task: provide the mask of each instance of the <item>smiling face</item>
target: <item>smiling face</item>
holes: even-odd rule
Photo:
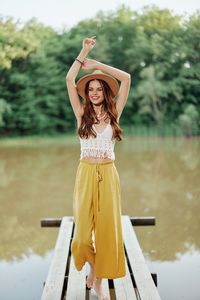
[[[90,100],[94,105],[98,105],[102,103],[104,100],[103,88],[102,87],[99,81],[100,80],[93,80],[89,82],[89,88],[88,95]]]

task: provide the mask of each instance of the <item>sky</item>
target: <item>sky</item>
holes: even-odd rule
[[[24,23],[34,17],[43,23],[51,26],[58,30],[62,28],[63,26],[69,29],[81,20],[94,17],[99,10],[108,11],[115,11],[119,5],[124,4],[128,6],[133,10],[139,11],[144,6],[151,5],[153,4],[161,8],[167,8],[176,14],[186,15],[191,14],[200,9],[200,0],[192,0],[188,1],[178,0],[134,0],[136,1],[128,0],[90,0],[58,0],[54,1],[48,0],[0,0],[0,15],[7,16],[11,16]]]

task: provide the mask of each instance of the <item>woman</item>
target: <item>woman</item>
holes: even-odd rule
[[[101,300],[108,299],[102,289],[102,278],[112,279],[122,277],[126,275],[125,264],[125,257],[123,243],[121,221],[120,184],[118,172],[114,163],[115,157],[114,148],[115,140],[122,141],[122,131],[119,125],[119,119],[126,103],[129,91],[131,79],[130,74],[92,59],[87,59],[86,57],[96,44],[96,36],[83,39],[82,49],[70,68],[66,77],[66,83],[71,104],[77,120],[78,135],[79,135],[81,147],[81,154],[76,176],[73,199],[73,210],[75,226],[74,235],[71,245],[71,250],[77,270],[80,271],[86,262],[90,264],[90,269],[86,283],[89,288],[93,288]],[[75,85],[75,79],[81,67],[84,70],[95,70],[92,74],[88,74],[79,79]],[[117,79],[121,82],[120,89]],[[80,98],[79,97],[83,98],[83,104]],[[94,238],[93,242],[92,234]]]

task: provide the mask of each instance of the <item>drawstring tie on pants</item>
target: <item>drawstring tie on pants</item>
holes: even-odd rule
[[[98,181],[97,189],[98,197],[97,195],[98,207],[98,211],[100,211],[100,199],[99,184],[101,180],[102,182],[103,178],[101,172],[100,174],[100,169],[98,163],[96,166],[96,167],[97,183]]]

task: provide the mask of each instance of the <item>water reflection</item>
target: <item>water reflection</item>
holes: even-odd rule
[[[29,255],[24,255],[22,260],[2,261],[0,263],[0,272],[1,276],[0,289],[0,299],[4,300],[39,300],[41,297],[43,287],[43,283],[46,279],[46,270],[48,269],[51,258],[53,253],[51,252],[46,253],[43,257],[36,255],[30,251]]]
[[[116,143],[116,165],[120,174],[122,197],[122,212],[131,216],[156,216],[156,227],[135,228],[143,251],[148,254],[151,262],[177,261],[177,255],[186,255],[192,247],[200,255],[200,241],[199,237],[200,221],[200,189],[199,185],[200,171],[199,163],[200,157],[200,139],[168,138],[139,138],[125,137],[123,143]],[[42,217],[59,217],[65,215],[72,215],[72,198],[74,181],[79,158],[79,143],[77,138],[64,138],[66,139],[42,140],[24,140],[20,142],[1,142],[0,153],[0,211],[1,215],[0,234],[0,258],[5,263],[24,261],[24,255],[31,258],[33,254],[45,257],[46,253],[54,247],[57,229],[41,229],[39,222]]]

